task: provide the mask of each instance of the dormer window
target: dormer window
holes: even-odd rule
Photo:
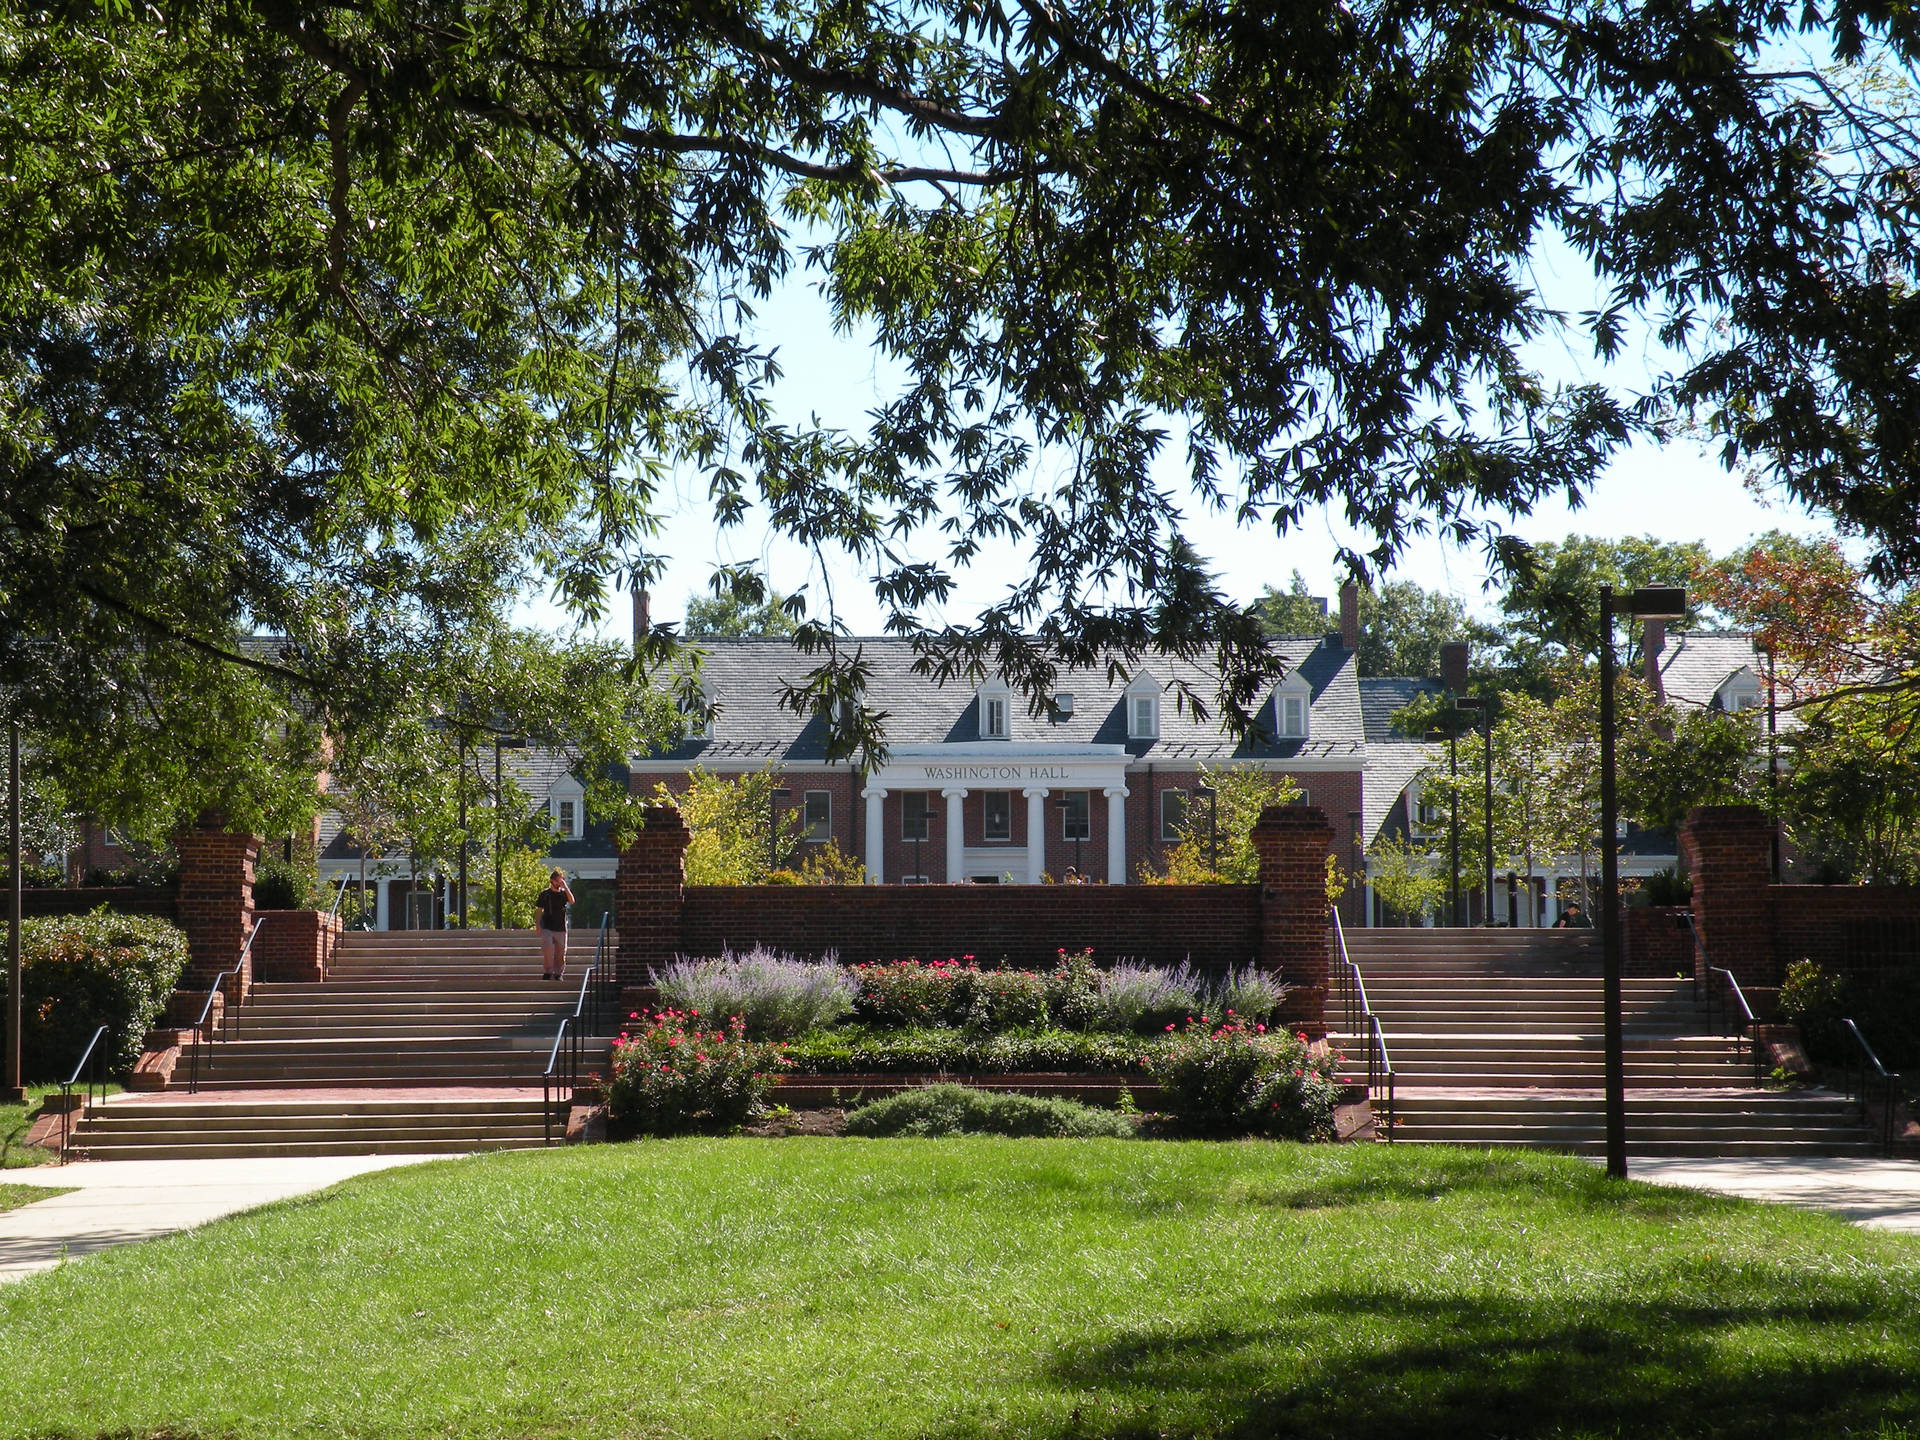
[[[1010,738],[1010,691],[1003,681],[993,680],[983,685],[977,695],[979,735],[983,740],[1006,740]]]
[[[1311,699],[1311,689],[1297,671],[1288,676],[1276,690],[1274,700],[1276,732],[1279,739],[1286,740],[1305,740],[1309,735]]]
[[[1159,729],[1160,686],[1151,674],[1143,670],[1133,678],[1126,691],[1126,714],[1128,739],[1133,741],[1158,739]]]

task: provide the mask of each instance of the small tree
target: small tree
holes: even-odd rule
[[[1440,858],[1403,835],[1378,839],[1368,852],[1372,862],[1369,878],[1373,891],[1387,908],[1411,919],[1423,920],[1431,916],[1448,897],[1449,883]]]
[[[1290,777],[1258,769],[1203,766],[1199,773],[1202,784],[1213,787],[1217,798],[1210,803],[1194,798],[1177,827],[1178,838],[1158,871],[1147,861],[1141,865],[1139,878],[1148,883],[1200,884],[1210,883],[1257,884],[1260,866],[1251,833],[1264,807],[1294,803],[1301,795],[1298,786]],[[1211,831],[1217,811],[1218,835]]]
[[[689,772],[686,790],[676,794],[663,783],[653,792],[658,803],[678,807],[691,838],[685,856],[685,883],[696,885],[764,885],[799,842],[802,819],[795,806],[780,808],[776,822],[774,793],[780,779],[771,768],[734,776],[719,776],[698,767]]]

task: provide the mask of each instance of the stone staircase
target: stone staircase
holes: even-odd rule
[[[440,931],[436,932],[349,932],[342,937],[325,983],[257,984],[226,1038],[201,1047],[197,1093],[186,1094],[186,1056],[169,1091],[89,1105],[75,1133],[74,1147],[83,1159],[410,1153],[431,1154],[542,1144],[548,1127],[540,1081],[560,1018],[572,1010],[582,973],[593,957],[591,934],[575,934],[567,982],[542,982],[537,941],[530,932]]]
[[[1508,1144],[1538,1146],[1596,1155],[1604,1152],[1604,1034],[1598,940],[1593,931],[1382,929],[1347,931],[1347,951],[1362,971],[1371,1007],[1382,1023],[1396,1075],[1396,1143]],[[1756,1087],[1752,1066],[1736,1040],[1712,1034],[1688,978],[1627,977],[1622,981],[1629,1155],[1710,1157],[1873,1154],[1875,1144],[1850,1101],[1825,1091],[1776,1092]],[[1359,1036],[1336,1033],[1334,1040],[1349,1056],[1349,1075],[1363,1079],[1365,1047]]]

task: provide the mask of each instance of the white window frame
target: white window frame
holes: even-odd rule
[[[832,796],[829,790],[807,790],[802,793],[802,840],[809,843],[825,843],[832,840]],[[816,825],[811,812],[817,800],[822,812]]]
[[[982,833],[983,843],[997,844],[1012,843],[1012,822],[1013,808],[1011,791],[997,790],[980,791],[982,798]],[[990,803],[996,797],[1005,802],[1003,833],[996,834],[990,822]]]
[[[1311,688],[1296,671],[1277,687],[1274,694],[1275,726],[1276,737],[1281,740],[1307,740],[1311,733]],[[1297,705],[1297,723],[1290,723],[1289,710]]]
[[[1061,838],[1065,841],[1078,840],[1084,842],[1091,841],[1091,792],[1087,790],[1066,790],[1061,792],[1067,798],[1078,797],[1080,805],[1079,829],[1081,833],[1076,834],[1072,826],[1073,808],[1071,804],[1059,807],[1062,821]]]
[[[1198,801],[1190,790],[1180,787],[1170,787],[1160,792],[1159,837],[1163,843],[1176,843],[1182,838],[1177,827]],[[1179,819],[1169,819],[1169,799],[1178,800]]]
[[[900,810],[900,838],[902,842],[911,844],[917,840],[922,844],[931,842],[933,835],[930,817],[933,809],[932,796],[935,792],[920,790],[902,791],[902,800]],[[908,796],[920,796],[920,820],[922,833],[916,836],[908,827],[909,811]]]

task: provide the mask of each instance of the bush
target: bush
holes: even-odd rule
[[[761,947],[742,953],[727,951],[720,958],[679,959],[655,973],[662,1000],[669,1008],[717,1020],[738,1015],[744,1022],[748,1034],[759,1039],[782,1039],[838,1023],[852,1012],[858,982],[830,956],[820,962],[809,962]]]
[[[1096,1028],[1122,1033],[1159,1031],[1203,1010],[1201,983],[1186,963],[1173,969],[1122,962],[1107,972],[1102,979]]]
[[[1140,1062],[1162,1089],[1163,1108],[1185,1128],[1199,1134],[1249,1134],[1304,1141],[1332,1138],[1337,1062],[1331,1054],[1314,1055],[1303,1037],[1236,1023],[1213,1025],[1202,1020],[1148,1053]]]
[[[278,853],[269,853],[262,856],[256,868],[253,895],[255,907],[265,910],[284,910],[326,908],[318,899],[319,883],[317,864],[305,859],[287,860]]]
[[[991,1092],[953,1084],[939,1084],[898,1094],[848,1112],[847,1134],[870,1137],[901,1136],[931,1137],[964,1134],[985,1134],[1017,1137],[1132,1138],[1137,1134],[1134,1122],[1126,1116],[1070,1101]]]
[[[1229,969],[1218,983],[1210,987],[1206,1001],[1206,1013],[1224,1018],[1235,1018],[1248,1023],[1261,1023],[1271,1019],[1289,988],[1268,972],[1250,964],[1239,970]]]
[[[30,1079],[65,1079],[96,1027],[108,1024],[106,1063],[114,1072],[128,1073],[141,1053],[143,1038],[160,1015],[187,961],[186,936],[175,925],[158,917],[118,915],[101,910],[88,915],[27,920],[23,932],[23,1070]],[[6,977],[0,966],[0,996],[4,996]]]
[[[815,1074],[938,1072],[1007,1073],[1031,1071],[1114,1073],[1133,1069],[1152,1042],[1133,1037],[1050,1029],[1021,1033],[986,1034],[947,1027],[911,1027],[868,1030],[853,1028],[807,1034],[787,1047],[786,1053],[800,1071]]]
[[[733,1017],[725,1031],[690,1028],[691,1015],[665,1009],[647,1020],[644,1030],[619,1036],[613,1048],[609,1108],[612,1119],[635,1133],[665,1135],[703,1129],[729,1130],[763,1113],[778,1076],[789,1064],[777,1046],[747,1040],[742,1020]]]

